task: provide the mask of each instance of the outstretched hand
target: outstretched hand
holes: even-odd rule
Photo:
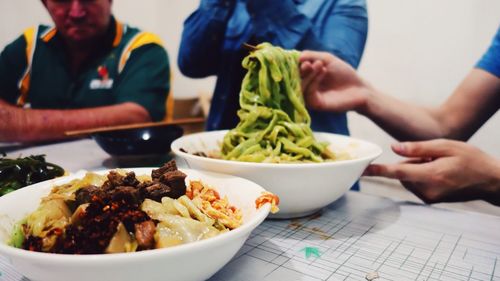
[[[300,56],[302,84],[302,88],[307,105],[312,108],[319,110],[325,110],[339,112],[343,112],[351,110],[362,110],[367,100],[367,97],[372,90],[370,86],[358,76],[356,72],[351,66],[340,59],[326,52],[303,51]]]
[[[392,146],[394,152],[410,159],[402,163],[386,165],[375,164],[368,167],[363,175],[370,176],[381,176],[400,180],[405,187],[427,203],[448,202],[455,202],[482,199],[496,205],[500,205],[500,161],[491,157],[477,148],[462,142],[440,139],[428,141],[399,143]]]

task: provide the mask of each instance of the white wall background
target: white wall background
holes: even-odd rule
[[[388,93],[410,101],[428,105],[437,105],[447,97],[485,51],[500,23],[500,0],[368,0],[370,21],[368,42],[360,69],[361,73],[376,86]],[[212,91],[214,79],[192,80],[182,76],[176,66],[177,51],[179,44],[183,20],[198,6],[199,0],[114,0],[114,13],[120,19],[143,29],[157,33],[165,40],[174,72],[174,94],[177,98],[197,96],[199,91]],[[50,20],[39,0],[0,0],[0,48],[19,35],[24,28],[41,22],[50,24]],[[352,135],[378,143],[383,147],[385,152],[380,161],[393,161],[396,157],[390,152],[389,145],[393,140],[368,120],[356,114],[349,114]],[[500,115],[498,112],[470,141],[496,157],[500,157]]]
[[[424,105],[438,105],[446,99],[479,59],[489,45],[500,23],[500,0],[368,0],[370,21],[368,41],[360,69],[361,73],[380,89],[389,94]],[[378,161],[392,161],[397,158],[390,152],[390,145],[394,140],[367,119],[356,114],[349,114],[350,124],[353,135],[382,144],[385,153]],[[500,111],[479,131],[473,137],[470,142],[480,147],[484,150],[500,158]]]

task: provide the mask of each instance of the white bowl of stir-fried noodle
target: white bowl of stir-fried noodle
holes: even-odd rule
[[[373,143],[346,136],[327,133],[314,133],[315,138],[321,142],[329,142],[328,148],[337,156],[336,160],[317,163],[310,162],[298,163],[258,163],[226,160],[220,159],[221,142],[228,131],[213,131],[187,135],[182,137],[173,142],[171,147],[177,158],[178,163],[194,169],[198,169],[234,175],[252,180],[278,196],[280,200],[278,213],[270,216],[274,218],[289,218],[306,216],[318,211],[341,197],[359,178],[366,167],[382,153],[381,148]]]
[[[36,209],[40,203],[40,199],[48,194],[53,186],[67,183],[72,180],[82,178],[83,174],[81,173],[39,183],[8,194],[0,198],[0,255],[7,258],[17,271],[31,280],[60,281],[74,281],[103,280],[110,281],[165,280],[194,281],[207,279],[219,270],[236,254],[250,234],[267,216],[271,208],[269,203],[263,204],[260,208],[256,208],[256,199],[261,196],[264,189],[253,182],[240,178],[227,175],[188,169],[181,169],[187,176],[186,180],[199,180],[217,190],[222,197],[226,195],[231,205],[241,210],[243,223],[237,228],[203,240],[171,247],[126,253],[79,255],[74,255],[34,252],[9,246],[6,242],[10,237],[14,224]],[[134,168],[127,171],[134,171],[136,175],[151,174],[151,168]],[[108,171],[96,172],[104,175]]]

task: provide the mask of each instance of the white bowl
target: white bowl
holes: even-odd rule
[[[243,214],[243,225],[233,230],[205,240],[168,248],[129,253],[93,255],[68,255],[33,252],[8,246],[5,242],[9,237],[14,223],[18,221],[37,208],[40,198],[49,193],[53,185],[66,183],[75,178],[81,178],[83,174],[74,175],[39,183],[0,197],[0,255],[7,257],[16,270],[33,281],[74,281],[103,280],[110,281],[165,280],[194,281],[205,280],[214,274],[230,260],[242,246],[249,235],[266,217],[270,210],[270,205],[266,204],[257,211],[255,207],[255,199],[260,196],[264,189],[253,182],[237,177],[214,173],[198,171],[187,169],[180,169],[188,175],[187,179],[195,180],[199,179],[215,188],[222,196],[227,195],[231,204],[241,209]],[[134,172],[138,175],[150,174],[151,168],[126,169]]]
[[[172,143],[171,148],[179,165],[184,165],[184,160],[188,168],[204,170],[234,175],[252,180],[269,191],[279,196],[280,200],[278,213],[269,216],[275,218],[289,218],[305,216],[315,212],[338,199],[357,181],[368,164],[382,153],[381,147],[369,142],[341,135],[326,133],[314,133],[317,140],[330,142],[330,150],[350,153],[349,154],[353,159],[318,163],[296,163],[290,164],[286,163],[256,163],[222,160],[193,155],[194,152],[207,152],[220,150],[220,145],[227,131],[212,131],[183,136]]]

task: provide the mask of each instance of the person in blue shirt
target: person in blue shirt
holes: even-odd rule
[[[409,159],[401,163],[385,165],[372,165],[365,171],[365,175],[374,176],[383,176],[400,180],[405,187],[414,193],[425,202],[429,203],[463,201],[481,199],[500,206],[500,160],[465,142],[491,117],[500,109],[500,27],[489,49],[447,100],[440,107],[428,108],[409,104],[382,93],[358,76],[353,68],[331,54],[322,52],[306,51],[301,54],[301,75],[307,104],[315,109],[339,112],[354,110],[370,118],[390,134],[403,142],[392,145],[394,152]]]
[[[325,51],[334,54],[356,68],[360,61],[365,46],[368,24],[365,0],[201,0],[199,8],[185,20],[177,64],[184,75],[194,78],[199,78],[216,75],[217,80],[206,125],[206,130],[230,129],[235,127],[239,121],[237,114],[241,84],[245,71],[240,64],[249,51],[242,48],[242,43],[256,44],[266,42],[288,49],[307,49]],[[312,119],[312,130],[344,134],[348,134],[346,115],[342,113],[321,112],[312,110],[310,114]]]

